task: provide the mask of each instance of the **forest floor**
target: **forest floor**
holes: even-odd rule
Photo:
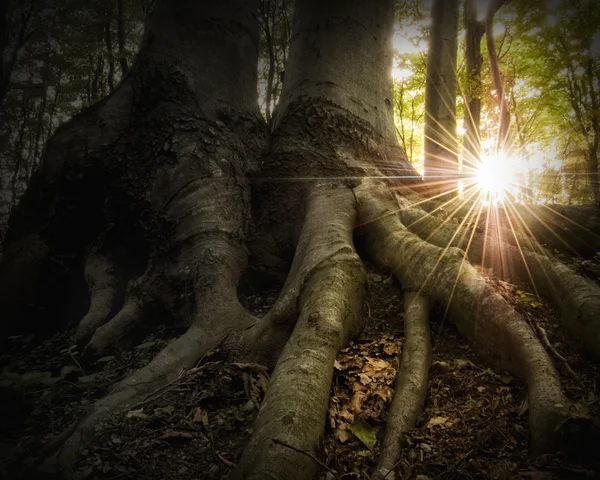
[[[431,323],[434,346],[426,405],[415,427],[405,438],[395,478],[424,480],[443,479],[531,479],[535,480],[595,478],[600,470],[599,445],[585,434],[586,419],[600,417],[600,389],[598,371],[558,329],[555,311],[525,291],[503,281],[487,277],[530,321],[544,329],[552,346],[564,357],[572,372],[555,357],[565,390],[572,403],[564,406],[577,429],[579,418],[583,427],[568,455],[545,456],[532,461],[528,455],[527,398],[524,383],[508,374],[493,370],[461,339],[441,309],[433,309]],[[112,416],[98,427],[98,439],[83,452],[76,467],[77,477],[90,480],[144,479],[225,479],[241,455],[268,383],[269,373],[259,365],[227,362],[217,348],[179,378],[126,413]],[[110,385],[146,363],[181,331],[148,326],[147,338],[130,350],[81,367],[73,343],[73,329],[40,342],[31,337],[12,337],[10,349],[1,355],[0,477],[12,479],[43,478],[33,472],[36,451],[77,418],[87,405],[108,392]],[[366,326],[361,336],[340,352],[336,362],[318,479],[368,479],[374,467],[392,393],[403,340],[401,287],[388,272],[369,265],[365,309]],[[253,314],[260,316],[274,303],[277,291],[246,293],[241,300]]]

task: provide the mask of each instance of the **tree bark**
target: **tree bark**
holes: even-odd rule
[[[393,25],[393,0],[298,1],[283,92],[271,133],[258,114],[256,83],[258,42],[257,1],[235,0],[209,2],[161,0],[156,6],[141,53],[127,76],[109,96],[59,128],[49,142],[40,166],[11,218],[0,268],[0,307],[10,320],[1,325],[26,324],[28,319],[65,318],[52,300],[65,297],[64,270],[82,272],[90,303],[78,315],[77,341],[83,348],[83,360],[94,359],[121,346],[138,323],[154,315],[164,320],[187,320],[189,330],[162,350],[150,363],[117,384],[107,396],[94,403],[54,445],[59,449],[51,460],[70,465],[107,416],[130,409],[152,392],[178,379],[182,369],[192,369],[206,352],[223,342],[223,353],[276,366],[249,442],[233,474],[234,478],[309,479],[314,475],[322,449],[322,438],[336,352],[360,330],[364,270],[353,242],[361,242],[374,260],[389,267],[406,288],[430,298],[420,300],[418,336],[425,337],[424,301],[437,301],[446,306],[459,330],[495,367],[510,369],[528,384],[532,446],[535,452],[554,450],[566,400],[549,357],[522,317],[467,263],[465,252],[432,244],[412,233],[401,223],[390,187],[416,175],[398,145],[393,123],[391,68]],[[252,318],[239,303],[236,286],[251,254],[253,265],[287,278],[276,302],[265,318]],[[402,369],[398,388],[411,383],[413,369]],[[410,410],[412,420],[424,393],[420,384]],[[417,363],[421,381],[427,357]],[[43,316],[27,306],[46,306]],[[395,423],[405,429],[411,420]],[[354,235],[357,225],[365,236]]]
[[[496,147],[498,152],[503,152],[507,146],[509,140],[508,136],[510,127],[510,112],[502,81],[498,57],[496,51],[493,28],[493,22],[494,16],[499,9],[505,4],[507,0],[493,0],[489,2],[485,20],[486,44],[487,44],[489,64],[500,112],[500,122]]]
[[[21,15],[21,21],[18,32],[15,39],[11,39],[11,21],[12,13],[9,0],[3,0],[0,4],[0,52],[3,54],[0,62],[0,105],[3,104],[4,97],[9,89],[11,79],[11,75],[17,60],[18,53],[25,44],[33,32],[27,32],[32,13],[23,11]],[[12,41],[15,44],[11,45]]]
[[[435,0],[432,7],[431,24],[427,65],[427,80],[426,85],[424,145],[425,179],[435,192],[453,192],[456,188],[456,181],[447,177],[458,175],[459,166],[456,133],[457,46],[459,7],[460,2],[456,0]]]
[[[124,4],[124,0],[117,0],[117,17],[118,39],[119,58],[120,62],[122,77],[125,77],[129,71],[129,66],[126,53],[126,30],[125,21]]]
[[[105,42],[108,64],[107,82],[109,88],[109,92],[113,92],[115,88],[115,81],[114,77],[115,69],[113,48],[112,33],[113,7],[112,0],[109,0],[105,15],[106,15],[105,26]]]
[[[464,7],[464,21],[466,30],[465,49],[465,58],[467,74],[467,84],[465,88],[465,102],[467,107],[465,111],[465,129],[463,162],[470,168],[475,168],[479,164],[481,147],[480,130],[481,98],[482,91],[481,70],[483,61],[481,53],[481,41],[485,32],[485,28],[483,22],[477,20],[477,8],[475,0],[465,0]]]

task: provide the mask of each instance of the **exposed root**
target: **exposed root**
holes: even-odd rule
[[[90,340],[83,350],[83,357],[89,360],[114,351],[121,343],[121,339],[136,325],[143,319],[141,306],[138,300],[134,298],[130,298],[119,312],[107,323],[98,327]]]
[[[367,250],[377,262],[390,268],[406,289],[417,290],[444,304],[461,334],[466,338],[497,367],[507,369],[517,376],[525,380],[528,386],[530,413],[529,420],[532,443],[533,454],[556,450],[559,446],[557,428],[564,416],[562,406],[566,404],[566,399],[561,389],[558,375],[550,358],[533,331],[523,319],[475,270],[465,259],[465,253],[457,248],[442,249],[426,242],[408,231],[393,213],[398,208],[388,192],[360,186],[357,193],[361,206],[361,222],[364,226]]]
[[[300,315],[293,332],[282,353],[273,374],[250,440],[238,465],[232,475],[233,479],[313,479],[318,465],[308,456],[297,451],[305,452],[317,458],[322,454],[322,439],[335,358],[339,349],[358,328],[365,275],[361,262],[354,250],[352,242],[352,230],[355,222],[356,206],[352,191],[346,187],[330,188],[317,187],[310,197],[303,234],[314,242],[307,250],[320,259],[304,276],[298,300]],[[284,443],[295,448],[284,447]]]
[[[326,201],[322,204],[314,204],[311,212],[306,215],[304,228],[302,229],[291,267],[281,292],[271,310],[252,328],[246,331],[238,342],[242,345],[244,358],[250,361],[267,365],[274,365],[278,358],[294,327],[298,314],[299,303],[298,299],[307,279],[314,270],[342,250],[347,248],[347,241],[338,241],[337,247],[330,230],[323,228],[323,219],[330,215]]]
[[[90,306],[87,313],[80,322],[75,337],[77,344],[83,347],[89,340],[97,329],[107,321],[118,299],[117,279],[114,271],[115,267],[108,257],[98,252],[95,252],[88,255],[85,261],[85,268],[84,273],[90,296]]]
[[[431,362],[431,344],[428,314],[429,310],[428,299],[413,292],[406,292],[404,302],[404,326],[405,340],[402,350],[400,366],[397,375],[394,398],[387,415],[386,428],[373,478],[375,480],[394,479],[393,471],[400,453],[402,439],[405,433],[413,427],[423,407],[427,391],[428,372]]]
[[[484,261],[489,262],[491,253],[498,263],[500,258],[503,265],[495,265],[497,272],[515,281],[532,284],[538,294],[553,302],[560,311],[561,324],[577,341],[582,343],[596,361],[600,361],[600,287],[575,272],[569,267],[545,254],[537,253],[531,249],[516,247],[496,237],[483,234],[474,234],[468,246],[469,239],[457,233],[457,228],[444,225],[438,219],[426,213],[423,209],[413,206],[405,199],[400,199],[402,223],[410,230],[431,243],[443,248],[453,247],[467,248],[467,255],[472,262],[480,264]],[[537,250],[544,251],[538,245]]]

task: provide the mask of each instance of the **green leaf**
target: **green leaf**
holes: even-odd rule
[[[352,433],[370,450],[374,448],[376,441],[376,434],[374,429],[367,423],[361,419],[357,419],[349,428]]]

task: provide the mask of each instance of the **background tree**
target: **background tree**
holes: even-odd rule
[[[456,136],[457,56],[458,40],[459,0],[446,1],[434,0],[431,12],[431,21],[430,40],[427,61],[427,76],[425,106],[424,153],[424,172],[425,179],[443,186],[445,190],[452,190],[454,184],[442,178],[447,176],[458,174],[458,148]]]

